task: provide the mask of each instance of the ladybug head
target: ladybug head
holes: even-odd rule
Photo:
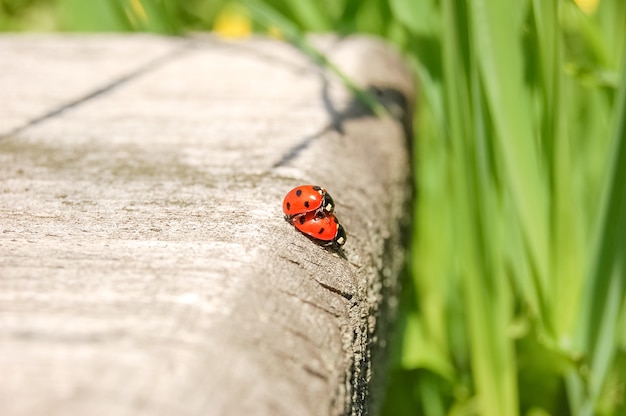
[[[335,206],[334,201],[330,194],[329,193],[325,193],[323,198],[322,205],[322,209],[326,212],[331,213],[329,212],[333,212]]]
[[[344,245],[347,239],[345,231],[342,225],[338,224],[337,234],[336,235],[334,239],[335,244],[340,247]]]

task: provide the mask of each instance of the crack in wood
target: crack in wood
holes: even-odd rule
[[[324,381],[328,381],[328,376],[313,368],[307,364],[306,364],[301,367],[305,370],[304,371]]]
[[[281,359],[289,362],[294,365],[299,367],[307,373],[326,382],[329,380],[329,376],[320,370],[314,368],[309,364],[306,363],[302,364],[294,355],[290,355],[283,351],[271,349],[267,352]]]
[[[183,45],[155,58],[123,75],[88,93],[73,100],[67,102],[43,114],[29,120],[5,134],[0,135],[0,140],[8,138],[25,130],[57,116],[84,103],[107,93],[130,81],[150,72],[168,62],[173,58],[188,50],[193,41],[186,41]]]
[[[327,309],[315,303],[315,302],[304,299],[294,293],[279,289],[279,293],[280,292],[290,297],[292,297],[305,304],[311,306],[324,312],[336,318],[344,317],[344,315],[338,312],[332,311],[334,310]]]
[[[324,288],[343,297],[348,300],[351,301],[354,295],[350,293],[346,292],[322,282],[318,280],[316,280],[317,283]]]
[[[301,263],[298,261],[290,258],[286,256],[282,255],[279,254],[278,257],[288,261],[300,267],[302,267]]]

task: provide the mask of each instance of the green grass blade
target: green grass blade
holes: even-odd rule
[[[94,0],[87,2],[80,0],[60,0],[58,6],[60,11],[62,26],[65,30],[85,32],[108,31],[128,31],[132,30],[132,23],[121,4],[118,0],[113,1],[105,0]]]
[[[483,86],[478,73],[478,55],[469,39],[469,17],[464,2],[449,0],[442,3],[443,13],[443,62],[447,115],[449,119],[447,133],[450,138],[450,172],[454,186],[452,203],[455,207],[453,218],[456,235],[455,243],[458,247],[451,246],[451,250],[457,252],[457,269],[465,296],[464,303],[464,314],[468,327],[472,373],[477,399],[475,404],[482,415],[516,415],[517,403],[513,343],[506,331],[511,317],[511,301],[506,280],[503,276],[499,239],[502,234],[502,225],[498,214],[493,167],[488,161],[492,145],[489,130],[490,122],[484,108]]]
[[[550,257],[550,293],[560,294],[550,299],[553,322],[542,322],[545,327],[554,329],[556,345],[571,350],[573,346],[572,336],[576,323],[576,317],[585,264],[584,228],[579,226],[585,222],[577,205],[577,184],[571,173],[576,172],[572,155],[575,150],[567,121],[568,112],[572,110],[570,91],[576,87],[564,79],[564,54],[562,48],[562,34],[559,27],[559,0],[532,0],[532,13],[536,35],[528,53],[536,53],[538,58],[534,68],[536,72],[534,78],[539,131],[541,148],[546,169],[546,184],[549,191]]]
[[[425,1],[401,0],[390,0],[389,4],[393,15],[396,20],[401,23],[414,34],[432,33],[435,25],[435,19],[438,17],[433,2],[429,0]]]
[[[299,22],[303,27],[310,31],[327,31],[331,29],[332,23],[323,6],[322,2],[318,1],[286,0],[284,1],[291,12],[293,19]]]
[[[472,35],[477,55],[488,106],[494,124],[497,141],[496,145],[501,153],[501,162],[504,168],[506,184],[512,195],[526,243],[533,264],[536,290],[544,322],[550,322],[547,301],[550,297],[550,286],[548,278],[549,265],[548,226],[548,204],[544,168],[539,156],[539,145],[535,138],[530,117],[532,113],[528,93],[524,86],[521,43],[519,36],[516,17],[509,3],[498,0],[477,0],[470,2],[470,11],[473,31]]]
[[[176,17],[179,10],[177,4],[171,0],[164,1],[152,0],[95,0],[87,2],[79,0],[60,0],[59,5],[65,28],[72,31],[145,31],[168,34],[179,34],[182,30],[182,25]]]
[[[598,55],[602,57],[602,62],[615,68],[618,67],[623,60],[626,52],[626,20],[626,3],[622,0],[603,0],[598,3],[597,18],[597,33],[592,34],[585,24],[585,29],[584,33],[592,38],[590,42],[593,44]]]
[[[616,103],[613,119],[614,125],[613,129],[611,159],[607,173],[607,180],[603,195],[594,244],[592,261],[582,302],[579,338],[580,345],[590,358],[591,374],[589,389],[589,400],[593,403],[598,399],[616,350],[617,326],[620,309],[624,303],[626,290],[626,195],[626,150],[626,61],[622,67],[621,84]]]
[[[146,31],[173,35],[182,33],[182,28],[176,16],[178,12],[177,2],[170,0],[124,0],[126,10],[134,19],[135,25],[134,29],[138,31]]]

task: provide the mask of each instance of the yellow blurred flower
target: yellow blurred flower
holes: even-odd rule
[[[574,0],[575,2],[582,11],[588,14],[589,14],[593,13],[596,9],[599,2],[599,0]]]
[[[219,36],[224,38],[237,39],[246,38],[250,36],[252,32],[252,23],[246,10],[240,7],[230,5],[223,8],[218,15],[213,26],[213,31]]]
[[[143,21],[147,21],[147,15],[145,10],[140,0],[131,0],[131,5],[134,11]]]
[[[147,14],[140,0],[130,0],[128,4],[130,5],[130,10],[128,7],[124,7],[126,13],[132,25],[136,27],[146,23],[148,19]]]

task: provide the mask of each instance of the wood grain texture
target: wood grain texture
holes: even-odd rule
[[[389,324],[396,302],[397,278],[403,263],[402,230],[407,218],[410,167],[406,133],[407,98],[413,96],[411,78],[398,56],[376,40],[365,38],[319,38],[314,41],[364,87],[371,87],[398,117],[374,118],[333,78],[288,44],[262,39],[228,43],[205,35],[185,40],[146,36],[0,36],[0,257],[0,414],[5,415],[361,415],[375,412],[377,385],[382,379]],[[312,243],[282,219],[281,198],[290,188],[307,182],[325,186],[336,200],[336,212],[348,234],[344,259]]]

